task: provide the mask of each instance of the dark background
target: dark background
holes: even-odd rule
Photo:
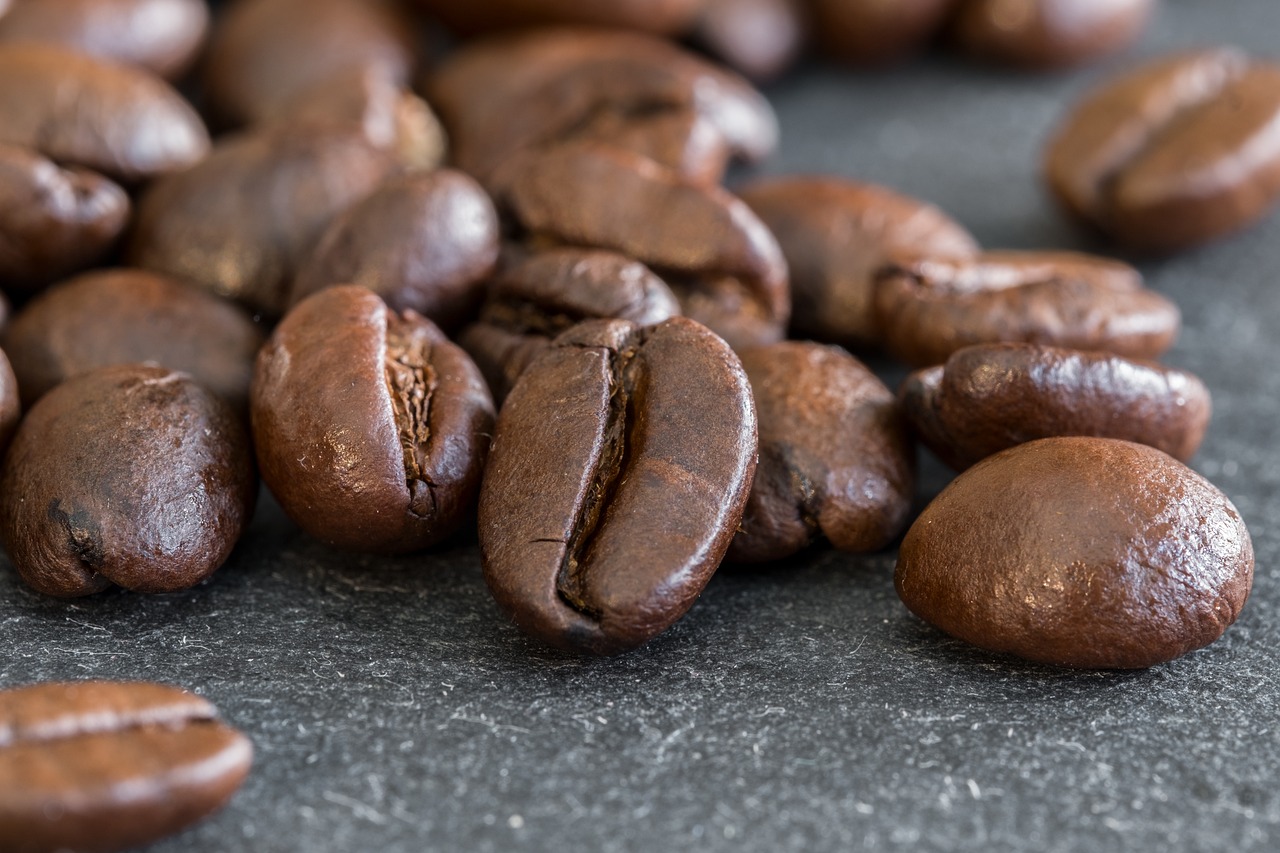
[[[1186,329],[1168,361],[1201,374],[1215,394],[1216,420],[1194,465],[1233,498],[1252,530],[1258,561],[1254,592],[1238,623],[1216,645],[1170,664],[1135,673],[1081,673],[1022,665],[967,648],[916,621],[897,601],[892,585],[893,552],[857,558],[823,550],[770,570],[720,572],[686,619],[643,649],[615,660],[582,660],[539,649],[504,623],[484,588],[474,545],[395,561],[336,555],[305,538],[267,500],[243,546],[211,582],[187,593],[154,597],[114,593],[68,603],[41,598],[22,587],[7,564],[0,566],[0,685],[75,678],[148,679],[184,685],[212,699],[257,744],[255,771],[226,812],[153,852],[575,849],[1135,850],[1275,850],[1280,843],[1277,555],[1280,469],[1275,424],[1280,412],[1280,299],[1274,281],[1280,262],[1280,215],[1243,235],[1163,263],[1141,263],[1151,285],[1181,303]],[[878,181],[938,203],[991,247],[1103,248],[1070,227],[1047,201],[1037,178],[1038,149],[1060,113],[1085,87],[1141,54],[1227,41],[1266,53],[1280,34],[1280,4],[1270,0],[1170,1],[1141,45],[1127,57],[1063,76],[1016,76],[943,58],[872,76],[811,67],[768,90],[783,120],[783,147],[764,172],[827,171]],[[924,498],[945,483],[941,468],[929,461],[922,472]]]

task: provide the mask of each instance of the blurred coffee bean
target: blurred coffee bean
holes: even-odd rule
[[[526,367],[560,334],[583,320],[617,318],[643,325],[653,325],[680,313],[679,301],[667,286],[642,264],[613,252],[565,248],[538,252],[505,272],[492,283],[478,321],[464,330],[458,341],[475,361],[500,405]]]
[[[740,352],[743,365],[749,378],[759,417],[759,464],[744,516],[728,553],[728,560],[751,562],[773,561],[795,554],[823,536],[840,550],[860,552],[879,549],[889,544],[905,527],[914,487],[915,452],[908,439],[893,394],[864,364],[838,348],[803,342],[786,342]]]
[[[0,282],[13,293],[36,291],[52,281],[95,264],[110,251],[129,219],[130,201],[123,189],[105,178],[85,169],[61,167],[30,149],[0,144]]]
[[[20,402],[18,382],[6,354],[0,350],[0,460],[2,460],[20,421],[22,409]]]
[[[942,29],[958,0],[807,0],[813,19],[813,31],[816,39],[829,56],[842,61],[863,66],[884,65],[898,61],[922,50]]]
[[[776,235],[789,266],[792,300],[791,328],[797,335],[854,346],[878,345],[883,330],[875,314],[874,297],[875,274],[894,258],[967,258],[979,252],[975,238],[938,208],[879,186],[835,177],[813,176],[764,179],[747,185],[740,196]]]
[[[1131,44],[1141,35],[1155,7],[1155,0],[961,0],[953,24],[953,36],[962,50],[981,59],[1032,69],[1050,69],[1078,65],[1123,49]]]
[[[246,313],[236,305],[190,285],[146,271],[123,269],[87,273],[55,285],[32,300],[15,316],[3,338],[3,346],[10,356],[27,407],[65,379],[102,366],[148,362],[186,373],[233,406],[239,414],[247,414],[249,388],[255,356],[265,336]]]
[[[808,30],[806,12],[802,0],[706,0],[694,34],[696,41],[710,53],[750,78],[764,80],[776,77],[792,65],[804,47]]]
[[[209,25],[209,9],[205,0],[17,0],[9,14],[0,21],[0,42],[34,41],[57,44],[101,58],[140,66],[171,80],[179,77],[191,66],[204,40]]]
[[[1162,295],[1143,287],[1140,273],[1126,264],[1093,256],[1063,252],[988,252],[967,260],[923,260],[886,268],[877,280],[876,305],[888,351],[909,364],[920,367],[943,363],[952,352],[973,344],[1003,342],[1039,343],[1086,350],[1100,350],[1137,358],[1156,358],[1173,344],[1181,323],[1177,306]]]
[[[483,282],[493,270],[499,254],[499,222],[491,200],[480,186],[467,175],[450,169],[393,179],[334,219],[295,281],[291,302],[295,304],[323,287],[341,284],[359,284],[378,294],[394,312],[412,309],[451,332],[473,317],[483,297]]]
[[[209,151],[209,136],[198,115],[171,86],[149,72],[76,53],[62,47],[34,44],[0,45],[0,143],[33,149],[62,165],[81,165],[121,181],[134,182],[187,168],[204,157]]]
[[[346,286],[321,290],[292,309],[260,352],[253,384],[251,411],[255,443],[264,481],[295,523],[320,540],[345,550],[380,553],[404,553],[437,544],[456,532],[473,514],[494,419],[493,401],[476,366],[429,321],[411,311],[395,312],[365,287]]]
[[[419,4],[456,31],[467,35],[494,30],[554,24],[587,24],[608,27],[635,29],[666,35],[680,35],[690,30],[704,0],[418,0]]]

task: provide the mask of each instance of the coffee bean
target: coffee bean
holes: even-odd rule
[[[96,173],[76,167],[63,168],[30,149],[0,144],[0,281],[13,292],[34,291],[59,278],[95,264],[111,249],[128,221],[130,202],[123,189]]]
[[[250,516],[257,492],[248,436],[229,406],[185,375],[154,366],[128,365],[102,368],[68,380],[44,396],[25,416],[10,448],[0,480],[0,537],[12,562],[26,583],[43,594],[65,597],[93,594],[114,584],[139,592],[168,592],[190,588],[212,574],[228,557]]]
[[[357,284],[376,292],[393,311],[413,309],[447,330],[454,330],[473,316],[483,296],[482,282],[492,271],[499,254],[499,222],[491,200],[475,181],[459,171],[440,170],[385,182],[376,192],[335,218],[295,281],[291,301],[295,303],[324,287],[339,284]]]
[[[903,408],[916,434],[943,460],[959,471],[996,452],[1034,439],[1057,436],[1093,436],[1123,439],[1155,447],[1183,461],[1193,456],[1203,439],[1211,413],[1210,394],[1201,381],[1190,373],[1149,362],[1131,360],[1114,355],[1024,344],[993,344],[965,348],[952,354],[945,364],[916,372],[905,381],[900,393]]]
[[[209,21],[209,9],[205,0],[21,0],[0,23],[0,42],[32,41],[58,44],[98,57],[141,66],[163,77],[176,80],[190,67],[205,37]]]
[[[807,34],[807,15],[801,0],[707,0],[695,30],[695,38],[711,53],[750,78],[762,80],[776,77],[793,64],[803,47]]]
[[[952,352],[975,343],[1031,342],[1088,350],[1102,350],[1130,357],[1154,358],[1171,346],[1180,326],[1180,314],[1175,304],[1159,294],[1143,288],[1140,274],[1127,264],[1081,254],[1058,252],[989,252],[968,260],[922,260],[882,270],[876,286],[876,307],[889,351],[915,367],[943,363]]]
[[[953,24],[953,37],[964,51],[981,59],[1032,69],[1050,69],[1077,65],[1123,49],[1139,37],[1149,20],[1156,0],[1039,0],[1032,2],[1001,0],[961,0]]]
[[[454,534],[473,511],[493,423],[493,402],[478,370],[462,350],[449,342],[435,326],[412,311],[393,312],[373,293],[357,286],[324,289],[300,303],[283,320],[259,355],[252,392],[251,410],[254,436],[264,480],[291,519],[316,538],[346,550],[399,554],[428,547]]]
[[[1172,251],[1201,243],[1246,226],[1267,213],[1280,193],[1280,136],[1273,131],[1280,121],[1280,66],[1253,61],[1232,48],[1175,55],[1153,62],[1098,88],[1073,109],[1048,145],[1044,167],[1050,187],[1064,207],[1125,243],[1145,250]]]
[[[209,148],[208,134],[198,115],[169,85],[146,71],[82,55],[60,47],[36,44],[8,44],[0,46],[0,143],[33,149],[60,164],[84,166],[119,180],[132,182],[183,169],[204,158]]]
[[[9,853],[114,853],[147,844],[179,831],[221,809],[243,783],[251,766],[253,748],[248,739],[219,720],[216,710],[208,701],[177,688],[148,683],[86,681],[32,685],[0,691],[0,847]]]
[[[444,21],[448,26],[465,34],[471,34],[499,29],[519,28],[552,24],[575,23],[642,30],[667,35],[677,35],[688,32],[704,0],[468,0],[462,3],[455,0],[418,0],[419,4]]]
[[[2,342],[12,361],[25,405],[29,406],[55,386],[70,377],[102,366],[147,362],[190,374],[195,380],[224,399],[238,412],[246,415],[253,361],[265,336],[244,311],[233,304],[187,284],[142,270],[113,270],[88,273],[59,284],[33,299],[16,315]]]
[[[774,343],[782,337],[789,313],[789,292],[785,259],[773,235],[743,202],[720,188],[695,186],[647,158],[597,143],[574,142],[511,159],[495,176],[497,205],[529,240],[608,249],[639,260],[654,270],[679,296],[684,314],[710,327],[735,347]]]
[[[980,647],[1044,663],[1087,668],[1143,668],[1176,658],[1217,640],[1239,615],[1251,588],[1254,560],[1251,539],[1234,505],[1207,480],[1157,449],[1104,438],[1049,438],[1018,446],[984,460],[956,479],[918,518],[902,544],[895,580],[900,597],[915,614],[950,634]]]
[[[814,20],[813,32],[829,56],[857,65],[883,65],[898,61],[922,49],[941,29],[957,0],[895,0],[889,3],[882,0],[808,0]]]
[[[20,421],[21,409],[18,383],[10,362],[4,352],[0,350],[0,460],[4,456]]]
[[[644,265],[612,252],[575,249],[552,249],[533,255],[506,271],[492,284],[478,321],[464,330],[458,341],[476,362],[499,403],[504,400],[525,368],[561,333],[583,320],[619,318],[643,325],[653,325],[681,313],[678,301],[669,288]]]
[[[979,253],[973,236],[935,207],[879,186],[832,177],[790,177],[766,179],[749,184],[740,195],[776,236],[789,266],[792,297],[792,330],[799,335],[858,347],[880,343],[881,327],[874,310],[874,275],[895,257],[968,258]]]
[[[731,155],[758,161],[776,147],[777,121],[768,102],[743,79],[662,40],[637,34],[577,28],[562,28],[484,39],[455,52],[428,81],[428,98],[438,110],[452,140],[454,164],[491,188],[491,175],[511,157],[527,149],[584,139],[599,141],[654,158],[693,181],[705,185],[718,184]]]
[[[611,655],[638,646],[665,630],[690,608],[723,557],[742,515],[756,465],[756,417],[748,382],[736,356],[713,334],[692,320],[674,318],[648,328],[621,321],[590,321],[570,329],[530,366],[507,400],[500,414],[480,499],[479,530],[484,577],[499,604],[521,629],[549,644],[577,652]]]
[[[893,395],[865,365],[838,348],[797,341],[742,351],[741,358],[751,383],[759,419],[759,465],[743,520],[727,555],[730,560],[755,562],[780,559],[800,551],[823,535],[841,551],[871,551],[887,545],[904,529],[914,487],[914,449],[907,438]]]

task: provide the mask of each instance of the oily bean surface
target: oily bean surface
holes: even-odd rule
[[[751,79],[766,80],[778,76],[794,63],[804,46],[808,33],[807,13],[802,0],[706,0],[694,32],[695,39],[710,53]]]
[[[418,0],[418,4],[464,35],[497,30],[556,24],[586,24],[612,28],[633,29],[665,35],[685,34],[692,25],[704,0],[468,0],[464,3],[453,0]]]
[[[815,37],[828,55],[843,61],[864,66],[884,65],[899,61],[921,50],[942,28],[955,4],[955,0],[896,0],[890,3],[879,0],[809,0]]]
[[[42,684],[0,691],[0,847],[9,853],[54,853],[73,849],[79,853],[114,853],[144,845],[174,833],[222,808],[243,782],[253,761],[250,741],[218,719],[216,710],[205,700],[180,689],[148,683],[86,681]]]
[[[1011,3],[1006,0],[962,0],[952,24],[954,39],[964,51],[981,59],[1031,69],[1050,69],[1077,65],[1123,49],[1132,43],[1141,35],[1155,7],[1155,0],[1043,0]]]
[[[551,645],[583,653],[614,654],[636,647],[664,631],[690,608],[720,562],[742,516],[756,465],[756,416],[749,385],[737,357],[709,330],[686,318],[674,318],[648,328],[621,321],[591,321],[570,329],[533,363],[507,399],[500,414],[480,499],[479,534],[485,579],[501,608],[522,630]]]
[[[18,383],[8,358],[4,352],[0,349],[0,460],[4,456],[20,421],[22,409],[20,401]]]
[[[917,519],[902,544],[894,581],[901,599],[915,614],[946,632],[982,648],[1048,664],[1090,668],[1143,668],[1174,659],[1217,640],[1238,616],[1252,585],[1254,558],[1251,539],[1234,505],[1207,480],[1162,452],[1146,446],[1105,438],[1051,438],[1020,445],[984,460],[957,478]]]

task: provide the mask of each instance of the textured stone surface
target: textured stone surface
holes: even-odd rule
[[[52,678],[143,678],[183,684],[207,697],[256,744],[258,758],[244,789],[220,816],[147,853],[418,851],[423,849],[520,850],[755,850],[988,851],[1274,850],[1280,843],[1280,528],[1280,372],[1264,364],[1280,358],[1279,216],[1248,232],[1173,261],[1141,265],[1150,285],[1181,303],[1187,325],[1168,361],[1202,375],[1215,396],[1215,420],[1193,465],[1227,492],[1248,522],[1258,554],[1255,590],[1239,621],[1215,645],[1173,663],[1136,673],[1071,673],[1008,662],[961,645],[911,617],[893,594],[893,552],[865,557],[818,551],[774,569],[721,572],[686,618],[648,646],[617,659],[583,661],[541,649],[503,623],[483,584],[474,544],[397,560],[355,558],[327,551],[295,530],[268,500],[241,551],[206,586],[158,598],[115,593],[69,603],[38,598],[0,565],[0,685]],[[1006,75],[943,59],[880,76],[810,70],[770,91],[783,119],[783,146],[768,172],[826,169],[896,187],[939,204],[990,246],[1101,248],[1058,215],[1035,175],[1041,145],[1062,108],[1124,58],[1060,78]],[[1138,52],[1223,41],[1266,54],[1280,28],[1280,3],[1170,0]],[[926,459],[923,491],[936,494],[948,474]]]

